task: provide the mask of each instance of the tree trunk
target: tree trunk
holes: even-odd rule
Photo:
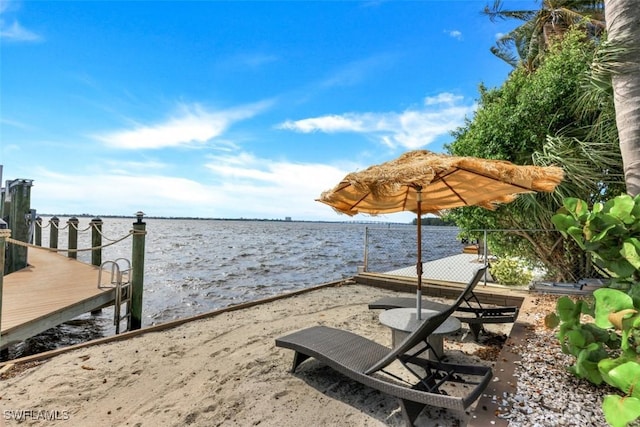
[[[637,0],[605,0],[605,17],[609,43],[613,45],[625,47],[626,51],[623,61],[624,65],[615,70],[612,75],[612,84],[614,92],[614,100],[621,155],[622,155],[627,193],[633,196],[640,194],[640,8]]]

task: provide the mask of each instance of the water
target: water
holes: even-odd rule
[[[416,228],[411,225],[379,225],[351,223],[319,223],[309,222],[146,219],[145,265],[143,305],[143,327],[207,312],[231,305],[251,301],[353,276],[364,262],[366,229],[368,271],[381,272],[416,264]],[[14,358],[114,334],[113,309],[105,309],[98,315],[84,315],[9,349],[9,357]],[[451,227],[423,227],[423,261],[461,253],[462,244],[456,240],[458,229]],[[103,245],[127,235],[132,228],[133,219],[104,218]],[[131,257],[131,237],[103,249],[102,261]],[[90,219],[80,218],[77,248],[91,248],[91,232],[87,230]],[[59,248],[66,248],[68,239],[68,229],[59,231]],[[91,252],[78,252],[78,260],[91,263]],[[42,246],[48,247],[50,228],[43,228]],[[68,219],[60,217],[60,228],[65,227]],[[47,226],[49,218],[43,218],[43,226]]]

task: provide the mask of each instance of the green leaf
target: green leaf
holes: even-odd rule
[[[604,228],[599,230],[596,234],[592,235],[591,240],[590,238],[591,243],[595,242],[599,242],[603,240],[608,237],[608,234],[610,230],[615,230],[617,225],[613,224],[609,224],[605,226],[604,227]]]
[[[587,338],[583,330],[571,330],[567,335],[568,340],[570,345],[581,348],[586,346],[587,342]]]
[[[601,328],[596,325],[592,323],[588,323],[583,326],[584,330],[589,332],[593,336],[593,340],[604,343],[605,345],[612,346],[610,345],[616,346],[616,342],[619,341],[619,336],[614,332],[610,332],[609,330]]]
[[[626,359],[622,358],[618,358],[614,359],[610,358],[606,358],[598,362],[598,368],[601,374],[604,381],[610,385],[615,386],[614,380],[609,377],[609,372],[627,361]]]
[[[557,313],[560,319],[564,322],[578,319],[580,311],[575,304],[570,298],[564,296],[559,298],[556,304]]]
[[[640,364],[634,361],[629,361],[620,365],[609,371],[609,376],[614,386],[620,389],[626,394],[637,398],[640,397]]]
[[[576,360],[575,366],[577,375],[582,378],[585,378],[597,385],[602,383],[603,378],[598,368],[598,363],[601,359],[599,357],[601,348],[598,343],[592,343],[580,352]]]
[[[624,241],[622,249],[620,253],[624,259],[630,263],[636,270],[640,270],[640,241],[636,238],[629,238]]]
[[[610,313],[614,313],[626,309],[631,309],[634,307],[632,298],[624,292],[618,290],[607,288],[601,288],[596,290],[593,294],[596,300],[595,319],[596,325],[602,328],[609,328],[613,326],[608,317]]]
[[[564,207],[577,218],[588,213],[588,206],[586,202],[582,200],[575,198],[566,198],[563,202]]]
[[[603,210],[603,204],[601,203],[596,203],[593,205],[592,212],[592,213],[596,214],[602,212]]]
[[[566,236],[566,231],[571,227],[577,227],[579,224],[571,215],[557,214],[552,216],[551,220],[555,227]]]
[[[544,323],[546,328],[550,329],[554,329],[560,324],[560,320],[559,316],[555,313],[550,313],[545,316]]]
[[[580,300],[576,303],[580,305],[580,313],[588,315],[592,317],[595,317],[595,304],[593,305],[589,304],[586,300]]]
[[[607,269],[612,272],[618,277],[623,278],[631,277],[636,270],[637,269],[624,258],[617,259],[609,260]]]
[[[613,198],[606,203],[610,204],[609,209],[609,213],[619,219],[623,222],[628,224],[634,222],[635,218],[632,216],[632,212],[635,206],[633,199],[627,195],[623,195]]]
[[[633,397],[623,397],[616,395],[607,395],[603,400],[602,408],[607,422],[613,427],[625,427],[629,423],[640,417],[640,399]]]
[[[574,226],[570,226],[566,231],[576,242],[584,251],[585,247],[584,241],[585,237],[588,238],[587,236],[585,236],[585,232],[582,228]]]

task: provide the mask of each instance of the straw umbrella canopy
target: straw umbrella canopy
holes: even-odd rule
[[[417,236],[418,242],[417,265],[418,316],[420,316],[420,302],[422,280],[421,237],[421,216],[426,213],[439,213],[444,210],[465,206],[478,206],[493,210],[499,204],[512,202],[521,193],[552,192],[563,179],[563,171],[559,167],[520,166],[506,161],[444,155],[424,150],[418,150],[405,153],[395,160],[372,166],[362,171],[350,173],[333,189],[323,192],[318,200],[332,207],[338,212],[352,216],[361,213],[375,215],[407,211],[417,213]]]

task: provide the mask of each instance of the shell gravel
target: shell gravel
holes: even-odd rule
[[[585,427],[592,426],[608,426],[601,408],[603,398],[608,394],[617,393],[616,389],[608,386],[595,386],[586,380],[577,378],[565,369],[574,362],[573,357],[562,353],[555,331],[546,329],[544,325],[544,315],[553,310],[555,298],[549,304],[548,310],[540,310],[539,314],[534,315],[534,325],[527,335],[526,341],[520,345],[514,346],[514,351],[522,356],[516,367],[517,387],[515,393],[507,393],[500,397],[500,417],[509,420],[509,427],[544,427],[567,426]]]

